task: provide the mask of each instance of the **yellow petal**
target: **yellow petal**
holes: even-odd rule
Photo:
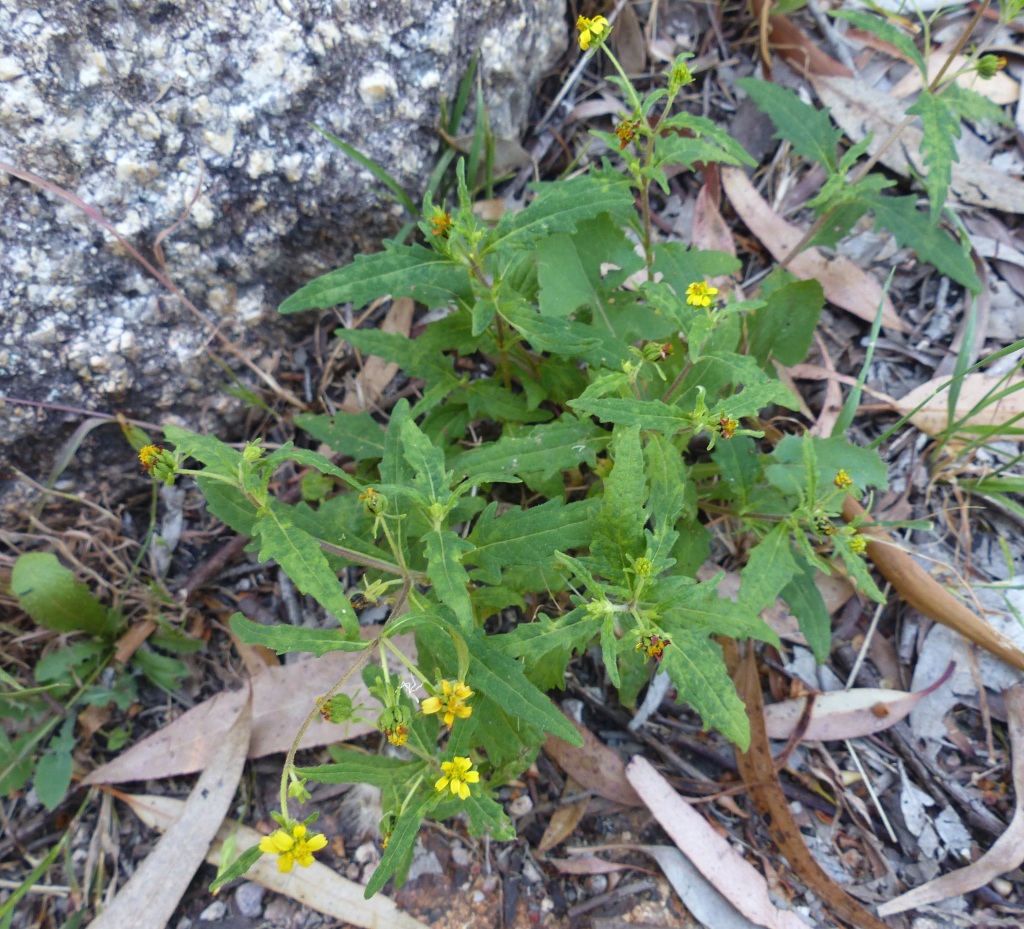
[[[470,795],[470,791],[468,786],[464,782],[459,785],[458,792],[459,797],[463,800],[467,799]]]
[[[259,844],[259,849],[265,854],[276,854],[280,851],[274,842],[272,836],[267,836],[262,838]]]
[[[328,840],[324,834],[318,834],[311,837],[307,842],[307,847],[311,852],[315,852],[323,848],[328,844]]]
[[[294,866],[294,857],[289,853],[284,853],[278,859],[278,868],[280,873],[290,873]]]
[[[475,783],[479,782],[480,778],[479,772],[475,771],[469,771],[464,775],[464,780],[469,783]]]
[[[442,706],[441,700],[436,697],[429,697],[422,701],[420,708],[422,713],[427,714],[432,714],[438,712]]]
[[[440,778],[435,784],[435,790],[440,792],[444,790],[448,786],[449,782],[449,778],[447,775]]]

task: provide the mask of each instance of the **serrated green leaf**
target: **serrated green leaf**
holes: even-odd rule
[[[793,556],[790,540],[790,527],[784,523],[779,523],[751,550],[747,564],[741,571],[742,581],[739,594],[739,604],[756,613],[774,602],[779,593],[799,574],[799,568]]]
[[[688,477],[688,471],[680,451],[665,436],[654,434],[648,437],[644,450],[650,492],[647,505],[657,525],[673,526],[684,512],[689,516],[696,516],[696,498],[695,487]]]
[[[743,507],[747,505],[761,475],[761,468],[756,445],[750,436],[736,436],[730,440],[717,443],[711,454],[713,460],[720,470],[722,478],[731,496]]]
[[[115,611],[109,610],[97,600],[86,585],[78,582],[72,571],[62,565],[53,553],[31,552],[19,556],[13,567],[11,577],[11,591],[17,599],[20,607],[39,625],[58,632],[83,632],[101,636],[116,634],[123,622],[123,617]]]
[[[982,94],[953,82],[942,89],[942,97],[955,111],[960,118],[977,122],[987,121],[997,125],[1012,125],[1012,121],[1000,106]]]
[[[813,279],[805,281],[794,281],[775,290],[766,296],[764,306],[747,317],[748,339],[748,351],[763,364],[772,358],[789,367],[802,362],[809,349],[824,302],[824,293],[820,283]]]
[[[555,233],[575,231],[577,223],[596,217],[605,211],[625,218],[633,209],[633,195],[626,179],[612,174],[590,174],[563,181],[533,184],[536,197],[527,208],[517,213],[507,212],[500,221],[482,251],[486,254],[498,248],[532,248],[542,239]]]
[[[777,130],[775,138],[788,140],[799,155],[821,165],[833,174],[837,171],[836,150],[844,132],[834,124],[827,109],[820,110],[812,105],[803,102],[794,91],[755,78],[743,78],[736,81],[737,85],[751,96],[756,106],[770,117]]]
[[[405,458],[415,475],[413,483],[431,502],[447,504],[451,493],[451,474],[445,469],[444,454],[442,449],[434,445],[410,418],[401,424],[402,447]]]
[[[470,580],[462,561],[464,554],[473,550],[472,543],[462,539],[452,531],[448,529],[428,532],[423,539],[427,564],[427,575],[433,585],[434,592],[440,601],[451,608],[464,628],[468,630],[473,624],[472,607],[468,590]]]
[[[466,403],[472,419],[487,419],[500,423],[528,423],[545,422],[552,419],[552,413],[546,409],[531,409],[529,399],[525,393],[513,391],[494,379],[482,378],[473,381],[460,391],[459,400]]]
[[[536,426],[521,434],[507,427],[503,436],[497,441],[473,448],[456,455],[450,461],[451,470],[457,475],[464,474],[471,479],[477,474],[499,472],[522,477],[533,474],[546,478],[584,463],[594,467],[597,454],[604,450],[611,435],[588,420],[566,415],[553,423]]]
[[[258,844],[243,852],[222,872],[216,878],[208,887],[210,893],[215,893],[229,882],[245,874],[263,854]]]
[[[460,804],[460,811],[464,811],[469,816],[470,824],[470,835],[477,836],[487,834],[500,841],[509,841],[516,838],[516,830],[501,804],[481,791],[471,790],[470,796]]]
[[[542,614],[533,622],[519,624],[510,632],[499,637],[498,643],[505,654],[524,659],[528,668],[550,653],[563,653],[566,664],[574,652],[582,651],[599,632],[601,623],[600,617],[589,616],[583,609],[577,609],[554,619]]]
[[[934,265],[941,273],[945,274],[975,293],[980,293],[981,285],[971,260],[960,243],[943,229],[932,222],[928,216],[917,209],[915,196],[880,196],[869,203],[878,224],[892,232],[899,245],[910,247],[924,260]]]
[[[411,855],[420,826],[427,813],[437,802],[439,795],[434,792],[432,795],[414,800],[401,812],[394,826],[386,849],[380,863],[367,884],[364,896],[367,900],[381,890],[392,875],[407,869],[408,865],[407,860]]]
[[[806,435],[784,437],[773,450],[765,467],[765,474],[769,481],[783,492],[791,495],[809,491],[812,484],[820,488],[833,488],[833,483],[840,470],[845,470],[856,488],[861,491],[871,488],[884,489],[888,487],[886,466],[876,450],[853,446],[841,436],[824,438]],[[817,472],[811,482],[806,473],[804,443],[812,443]]]
[[[383,455],[384,441],[384,429],[366,410],[357,414],[339,413],[332,415],[301,414],[295,417],[296,425],[339,454],[343,454],[357,461],[379,458]]]
[[[279,655],[291,652],[307,652],[319,657],[333,651],[346,651],[351,652],[364,650],[371,644],[367,641],[345,637],[340,629],[318,629],[284,625],[266,626],[253,622],[236,612],[230,617],[229,624],[241,641],[253,645],[259,645],[272,649]]]
[[[541,313],[546,317],[567,317],[578,307],[600,301],[594,284],[585,267],[574,238],[566,234],[555,234],[545,240],[544,247],[536,252],[540,290],[538,301]]]
[[[708,405],[714,413],[719,411],[736,420],[755,415],[771,403],[794,409],[798,408],[798,403],[787,387],[767,374],[752,357],[728,352],[721,352],[701,358],[695,363],[684,382],[683,388],[687,396],[691,396],[697,385],[703,386],[706,392]]]
[[[678,407],[655,400],[641,400],[622,398],[581,398],[569,402],[570,407],[582,414],[595,416],[602,421],[624,426],[638,427],[647,430],[658,431],[671,436],[690,427],[690,418]]]
[[[470,291],[468,272],[465,267],[419,245],[392,246],[372,255],[357,255],[351,263],[313,280],[283,302],[278,309],[282,313],[292,313],[310,309],[326,309],[339,304],[352,303],[356,310],[384,294],[409,297],[432,308],[449,304]]]
[[[861,11],[845,9],[839,9],[831,12],[834,17],[845,20],[893,45],[907,58],[913,62],[927,83],[927,70],[924,58],[910,37],[902,30],[881,16]]]
[[[502,317],[537,351],[569,356],[581,355],[597,348],[601,343],[591,327],[568,319],[547,317],[540,314],[522,301],[519,305],[509,304],[502,307]]]
[[[273,559],[281,566],[300,592],[311,596],[338,619],[349,636],[358,636],[358,620],[342,587],[332,570],[318,542],[294,523],[287,508],[275,501],[267,510],[259,515],[254,524],[254,537],[260,541],[260,560]]]
[[[578,747],[582,747],[582,740],[575,728],[540,690],[525,677],[523,665],[495,648],[482,633],[466,639],[471,655],[471,666],[473,677],[483,692],[500,706],[506,707],[509,713]]]
[[[377,754],[369,754],[352,749],[340,747],[334,751],[335,762],[309,767],[296,768],[297,775],[322,783],[365,783],[384,788],[403,782],[411,782],[420,774],[427,771],[427,763],[421,760],[409,761]]]
[[[960,161],[954,141],[961,136],[961,121],[944,94],[939,96],[922,89],[916,102],[906,110],[908,114],[920,117],[923,130],[921,148],[924,161],[928,168],[924,181],[929,197],[931,222],[937,223],[945,203],[952,176],[952,164]]]
[[[688,631],[700,631],[705,634],[727,635],[733,638],[754,638],[778,646],[778,637],[751,606],[719,596],[717,589],[721,580],[720,576],[704,583],[692,583],[688,577],[672,577],[659,581],[650,593],[660,618],[659,623],[673,638]]]
[[[721,649],[702,632],[682,632],[673,636],[671,645],[665,649],[661,667],[670,677],[678,692],[677,703],[687,703],[701,715],[705,729],[714,728],[744,751],[748,748],[750,737],[745,707],[726,671]]]
[[[652,246],[654,258],[653,269],[656,274],[661,274],[664,281],[679,296],[684,294],[689,284],[720,276],[733,274],[740,269],[741,264],[737,258],[724,252],[693,249],[678,241],[667,241]]]
[[[827,660],[831,649],[831,618],[821,593],[815,583],[816,570],[802,559],[798,564],[800,570],[782,590],[780,595],[790,608],[793,614],[797,618],[800,630],[812,651],[817,662],[821,664]]]
[[[585,500],[566,504],[559,500],[550,500],[541,505],[527,509],[513,508],[497,516],[498,502],[492,501],[476,521],[468,540],[474,547],[471,554],[463,560],[476,566],[475,576],[484,583],[500,584],[503,570],[512,565],[550,566],[556,559],[556,552],[586,546],[591,538],[594,516],[600,503],[596,500]]]
[[[212,436],[200,435],[172,425],[165,425],[164,430],[165,437],[184,455],[196,459],[224,476],[236,478],[243,461],[241,453]]]
[[[611,613],[604,613],[600,628],[599,638],[602,654],[602,660],[610,682],[617,690],[621,687],[621,681],[619,665],[619,651],[622,646],[622,642],[616,634],[616,626],[615,615]]]
[[[590,547],[592,560],[597,572],[618,583],[622,583],[635,560],[644,555],[646,548],[644,530],[649,514],[645,507],[648,493],[642,448],[639,436],[639,426],[615,428],[611,449],[614,464],[604,483],[604,493],[598,513],[593,525],[593,540]]]

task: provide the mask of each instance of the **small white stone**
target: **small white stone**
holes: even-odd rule
[[[521,817],[532,810],[533,806],[532,798],[527,794],[522,794],[510,803],[508,810],[510,815],[514,817]]]
[[[265,891],[260,885],[250,882],[245,882],[238,887],[235,893],[235,901],[241,915],[253,919],[259,918],[263,913],[262,901]]]
[[[222,920],[227,914],[227,904],[223,901],[219,900],[213,902],[200,913],[199,920],[202,922],[216,922]]]
[[[249,156],[247,164],[247,173],[250,178],[255,179],[272,172],[275,166],[273,155],[261,150],[254,150]]]
[[[371,72],[360,79],[358,86],[358,93],[364,104],[368,106],[379,105],[397,93],[397,84],[393,76],[389,73],[379,69]]]
[[[295,153],[282,157],[279,161],[279,166],[285,177],[288,181],[294,183],[299,181],[302,177],[302,165],[303,157],[301,153]]]
[[[199,198],[191,208],[191,218],[196,227],[202,229],[208,229],[213,225],[214,213],[211,202],[208,197],[204,195]]]
[[[210,130],[206,130],[203,134],[204,141],[214,152],[225,157],[229,157],[234,149],[235,142],[234,131],[233,127],[229,127],[224,133],[216,133]]]
[[[19,62],[13,56],[4,56],[0,58],[0,81],[9,81],[23,74],[24,70]]]

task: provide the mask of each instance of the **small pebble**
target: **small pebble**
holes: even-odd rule
[[[367,842],[356,848],[353,857],[354,861],[362,865],[374,861],[378,858],[378,854],[375,842]]]
[[[182,917],[176,925],[175,929],[192,929],[193,921],[188,917]]]
[[[588,893],[595,895],[603,893],[607,890],[608,884],[608,879],[606,875],[592,875],[586,879],[585,883]]]
[[[1006,898],[1013,892],[1014,886],[1011,882],[1003,878],[994,878],[990,884],[991,888],[1000,896]]]
[[[510,815],[514,817],[521,817],[532,810],[533,804],[531,797],[527,794],[522,794],[510,803],[508,810]]]
[[[493,874],[489,874],[484,880],[481,886],[484,893],[491,894],[495,892],[498,886],[499,882],[497,875]]]
[[[235,893],[235,902],[240,914],[246,917],[256,919],[262,915],[262,901],[266,888],[251,882],[245,882],[238,887]]]
[[[226,916],[228,908],[224,901],[218,900],[212,903],[202,911],[199,917],[200,922],[214,922],[222,920]]]
[[[478,889],[473,892],[471,899],[473,904],[480,904],[484,902],[486,898],[484,892]]]
[[[461,868],[467,868],[472,860],[472,856],[466,848],[459,843],[452,848],[452,860],[455,865]]]
[[[543,876],[530,859],[524,859],[522,867],[522,876],[529,884],[538,884],[543,880]]]
[[[266,905],[263,915],[264,920],[273,925],[288,925],[294,912],[294,906],[285,896],[276,896]]]

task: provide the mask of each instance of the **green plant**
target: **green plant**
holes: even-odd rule
[[[538,187],[531,206],[489,228],[476,220],[464,181],[454,215],[427,203],[422,231],[430,245],[393,246],[313,282],[282,305],[285,312],[350,301],[359,307],[382,293],[412,296],[431,307],[456,304],[458,311],[431,324],[416,341],[371,330],[338,332],[358,349],[390,359],[424,382],[422,401],[396,405],[386,431],[370,417],[301,416],[299,426],[361,464],[354,477],[313,452],[287,447],[267,456],[256,444],[240,454],[209,438],[167,429],[177,455],[203,462],[197,478],[214,514],[258,541],[260,557],[276,559],[297,585],[339,618],[341,631],[264,628],[235,615],[231,626],[243,638],[282,650],[364,649],[382,660],[363,671],[368,690],[383,704],[379,727],[414,755],[409,761],[336,749],[335,763],[302,770],[287,760],[279,820],[285,856],[297,824],[287,818],[287,796],[302,796],[304,781],[368,781],[382,787],[389,845],[368,893],[408,866],[414,837],[424,816],[467,811],[473,831],[510,837],[510,823],[491,792],[529,766],[547,732],[578,743],[578,735],[541,691],[562,685],[569,658],[596,640],[623,702],[632,706],[656,659],[707,723],[742,745],[748,739],[745,716],[712,635],[777,639],[757,613],[780,592],[796,604],[819,657],[827,648],[828,618],[812,580],[814,567],[832,570],[818,549],[825,535],[868,591],[878,594],[857,553],[855,530],[834,527],[845,488],[885,483],[877,456],[852,450],[842,441],[783,440],[772,455],[759,457],[753,439],[761,430],[740,426],[770,404],[792,405],[791,395],[766,368],[772,354],[802,357],[822,303],[820,286],[777,276],[759,301],[718,305],[703,278],[735,270],[731,257],[652,241],[648,207],[642,212],[640,256],[626,232],[635,219],[633,187],[647,205],[651,184],[666,186],[665,167],[698,160],[748,164],[747,155],[709,122],[669,108],[689,73],[680,60],[665,90],[637,100],[629,126],[639,144],[625,179],[610,169]],[[698,584],[693,575],[706,556],[711,535],[699,520],[700,502],[708,510],[742,521],[752,548],[738,604],[719,599],[716,580]],[[384,655],[394,634],[415,630],[419,661],[408,670],[428,686],[452,733],[440,751],[437,725],[388,674]],[[335,479],[341,491],[314,506],[285,506],[267,492],[274,469],[289,459]],[[393,617],[377,641],[361,642],[354,612],[334,574],[344,563],[363,566],[367,598],[389,597]],[[487,634],[488,621],[530,597],[548,605],[537,621]],[[454,374],[451,356],[480,356],[493,364],[496,376],[469,381]],[[487,438],[468,449],[454,441],[472,421]],[[772,323],[792,307],[801,323],[797,337]],[[661,279],[630,289],[628,278],[644,268]],[[574,490],[564,477],[583,468],[592,474]],[[660,100],[664,105],[656,132],[647,118]],[[739,353],[745,327],[756,355]],[[488,786],[472,790],[481,771]]]
[[[405,874],[423,818],[467,813],[471,832],[510,838],[514,832],[494,790],[523,772],[549,734],[579,744],[579,735],[544,693],[562,687],[571,657],[596,644],[621,703],[631,707],[653,670],[660,667],[705,722],[745,749],[749,739],[745,710],[729,677],[716,636],[778,642],[758,613],[780,596],[789,604],[819,661],[828,655],[831,621],[814,581],[816,572],[844,571],[868,597],[883,599],[863,560],[865,539],[839,516],[846,495],[886,486],[886,470],[876,451],[854,447],[842,436],[778,435],[767,444],[762,411],[797,406],[771,362],[796,363],[806,354],[824,300],[821,286],[776,269],[755,300],[723,300],[708,280],[734,273],[739,263],[728,255],[655,240],[651,220],[652,190],[668,191],[667,168],[705,163],[752,165],[750,157],[712,122],[674,109],[680,90],[693,80],[683,56],[667,73],[667,85],[641,97],[621,71],[615,79],[630,109],[614,132],[596,135],[625,161],[621,173],[608,160],[587,174],[535,186],[531,204],[489,226],[476,218],[463,164],[459,162],[455,205],[424,202],[421,244],[395,244],[309,283],[280,306],[287,313],[406,295],[441,314],[415,339],[371,329],[337,331],[355,350],[396,363],[423,386],[417,403],[398,402],[385,427],[371,415],[300,415],[296,425],[355,464],[349,469],[291,443],[269,454],[255,441],[239,452],[215,439],[169,426],[164,432],[175,451],[150,449],[144,463],[163,479],[194,475],[214,515],[253,539],[261,559],[271,559],[339,621],[339,629],[264,627],[235,614],[230,623],[240,638],[285,652],[361,651],[366,692],[380,704],[378,727],[403,756],[332,748],[333,763],[298,768],[293,747],[284,764],[277,831],[219,874],[215,887],[244,872],[262,853],[276,853],[282,870],[308,862],[324,840],[289,815],[289,799],[308,798],[307,781],[372,783],[383,792],[385,853],[366,894]],[[836,130],[782,90],[746,84],[798,151],[826,165],[831,177],[817,206],[829,225],[815,242],[836,241],[865,210],[912,231],[915,248],[969,286],[977,282],[960,246],[910,203],[879,196],[888,183],[864,173],[847,192],[841,182],[863,150],[836,157]],[[736,601],[718,595],[720,578],[696,580],[711,548],[713,523],[745,560]],[[359,620],[337,574],[350,565],[363,569],[362,602],[387,601],[391,618],[372,642],[359,638]],[[270,493],[271,477],[287,461],[316,474],[307,501],[287,505]],[[311,715],[344,722],[356,709],[334,693],[310,695]],[[580,20],[581,45],[606,50],[607,20]],[[387,665],[390,654],[429,695],[418,707]],[[402,654],[392,639],[415,632],[417,659]],[[481,377],[458,374],[453,360],[473,358]],[[506,622],[531,603],[534,621]]]

